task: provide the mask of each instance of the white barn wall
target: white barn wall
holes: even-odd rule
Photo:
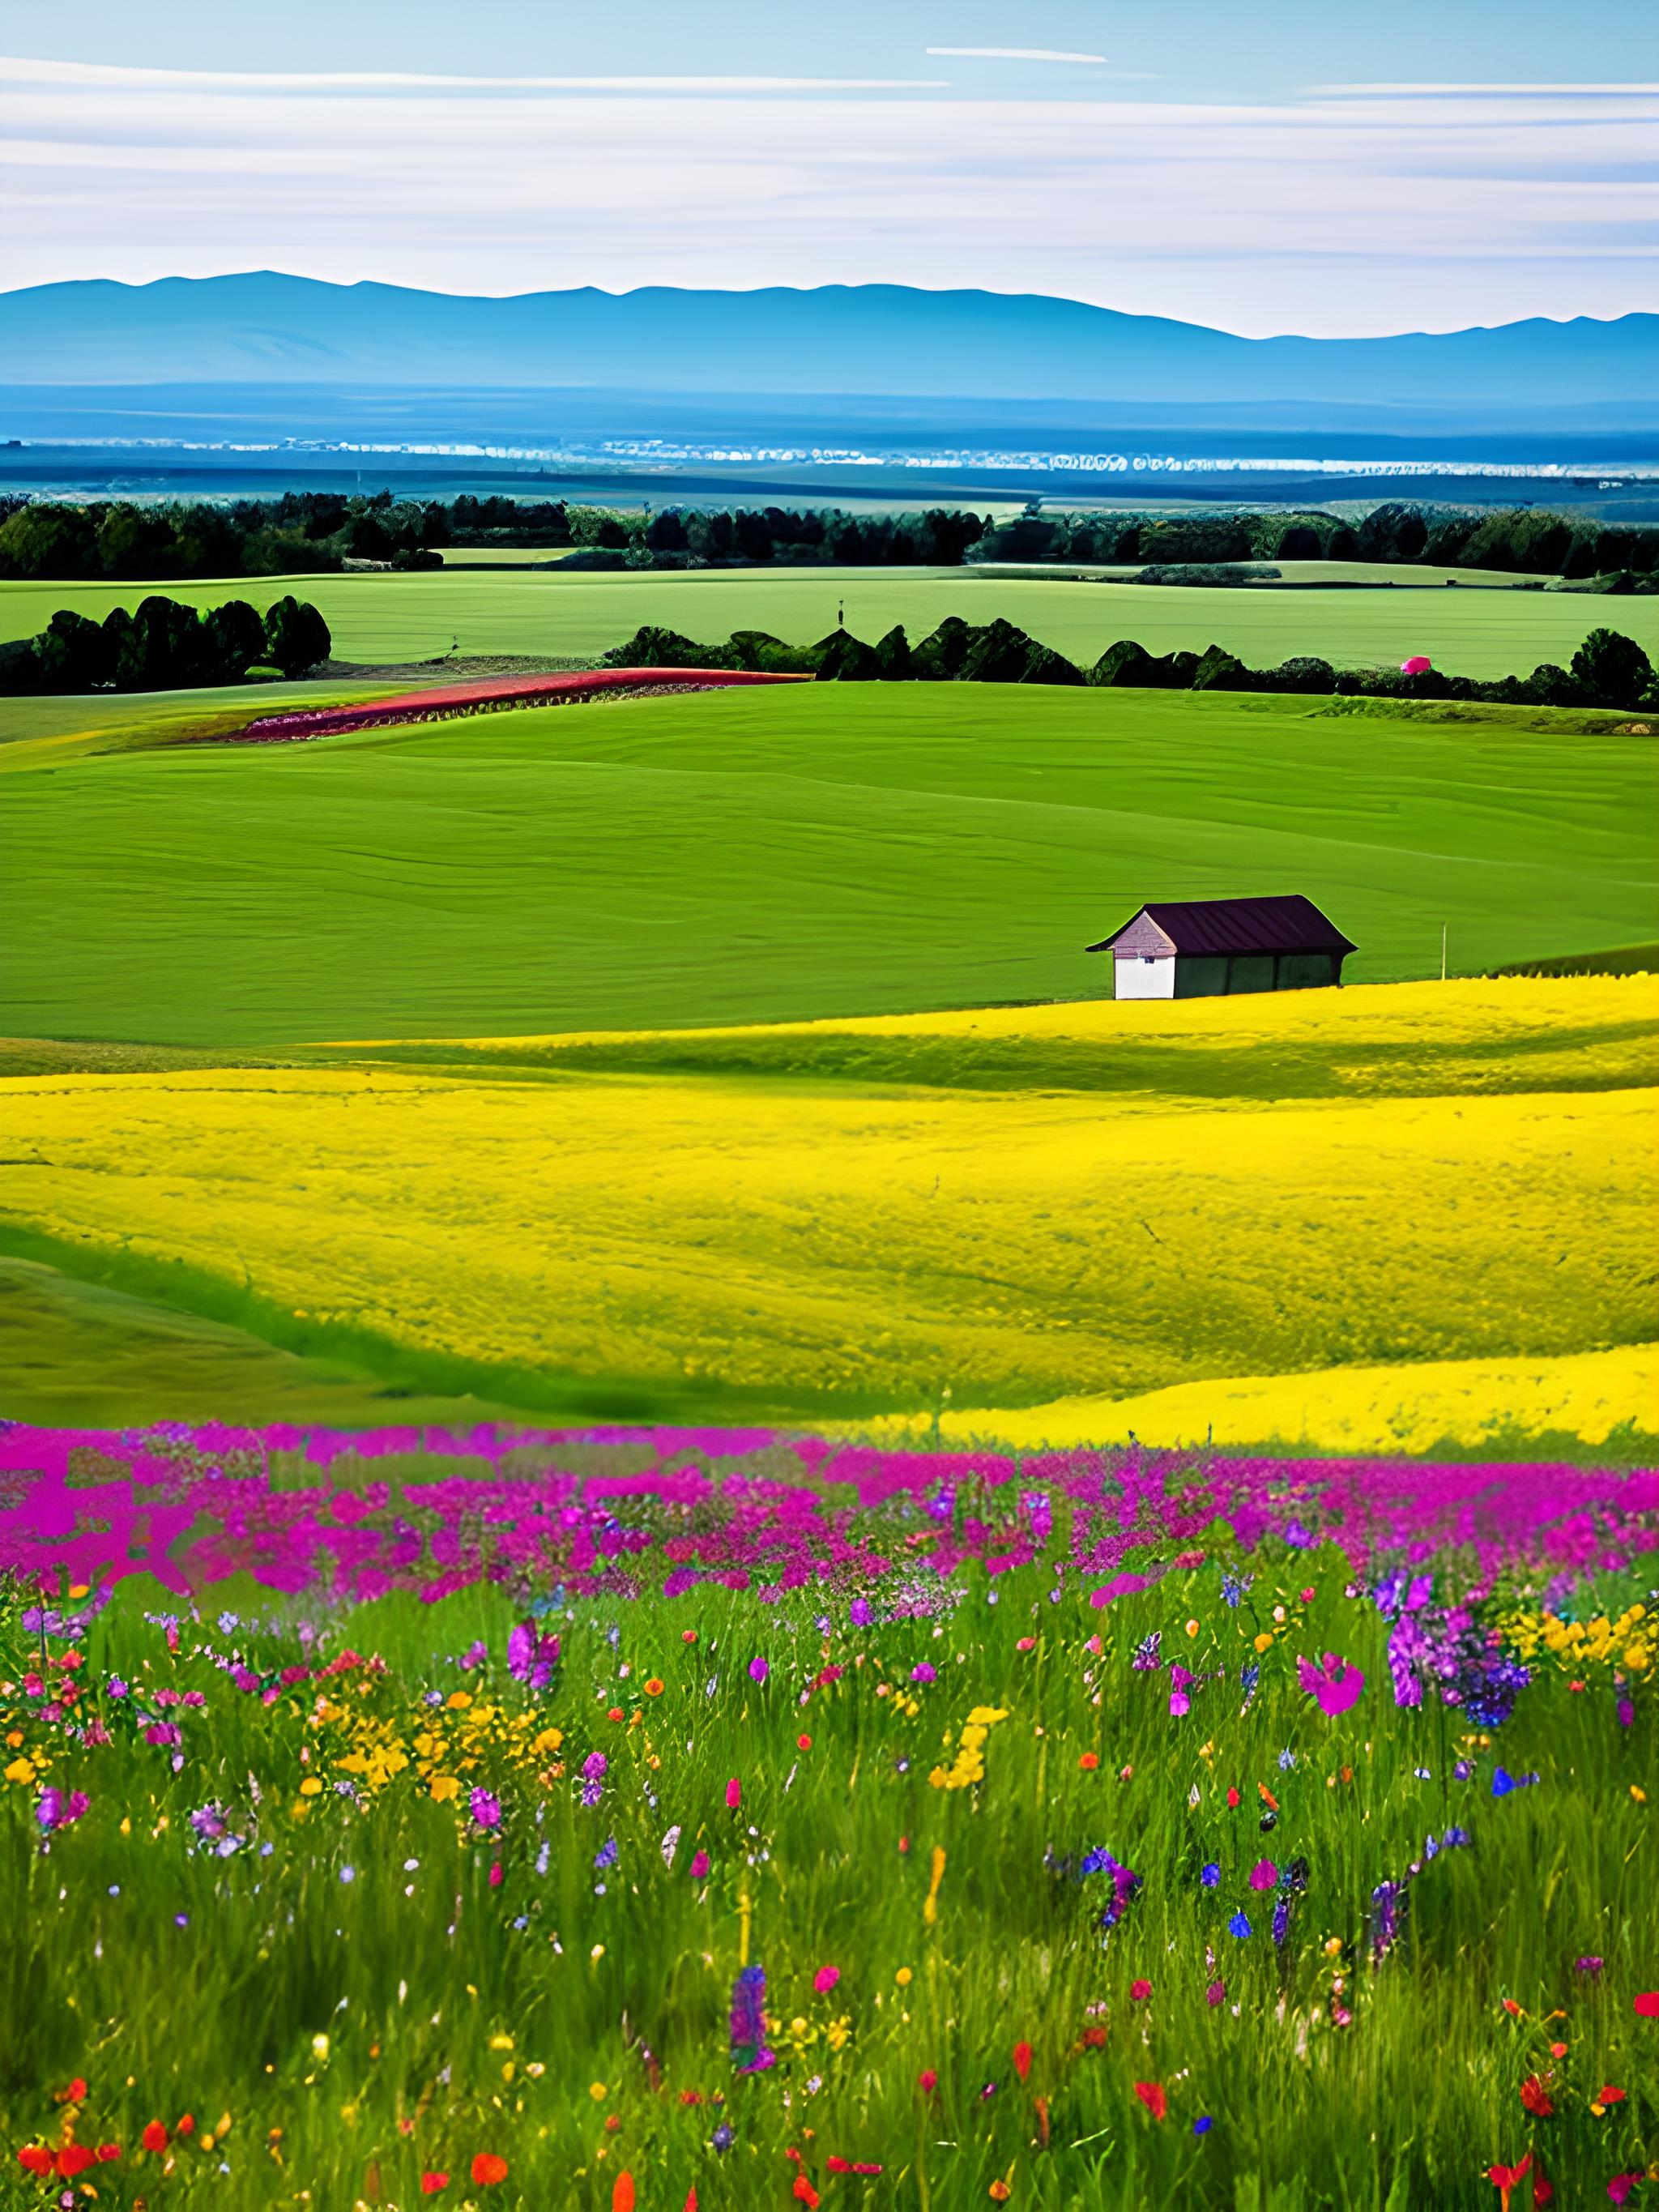
[[[1114,956],[1115,995],[1117,1000],[1168,1000],[1175,997],[1176,959],[1173,954],[1145,956],[1118,953]]]

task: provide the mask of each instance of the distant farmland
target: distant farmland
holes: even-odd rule
[[[1313,653],[1340,664],[1395,663],[1421,652],[1452,672],[1485,678],[1530,671],[1540,661],[1566,662],[1589,628],[1607,622],[1634,637],[1659,662],[1659,597],[1613,598],[1480,587],[1299,590],[1207,589],[976,574],[973,571],[817,568],[653,574],[455,569],[447,574],[318,575],[296,585],[325,615],[341,659],[401,662],[447,652],[453,639],[463,653],[592,656],[622,642],[642,623],[666,625],[701,641],[724,639],[735,628],[759,628],[798,643],[830,631],[843,605],[848,628],[872,640],[897,621],[916,639],[952,613],[979,623],[1002,615],[1069,658],[1088,664],[1116,638],[1133,637],[1155,653],[1219,644],[1255,666]],[[33,635],[60,605],[100,617],[116,604],[132,607],[152,588],[203,606],[235,597],[275,597],[276,579],[237,579],[221,584],[115,585],[0,584],[0,639]]]

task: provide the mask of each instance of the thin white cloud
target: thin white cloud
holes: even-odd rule
[[[1381,82],[1317,85],[1307,88],[1313,95],[1341,97],[1380,95],[1395,97],[1463,95],[1498,97],[1525,96],[1573,97],[1579,96],[1648,98],[1659,94],[1659,83],[1624,82],[1579,82],[1561,81],[1550,82]]]
[[[734,76],[487,76],[427,75],[396,72],[252,72],[184,70],[0,57],[0,81],[112,89],[267,93],[386,92],[429,94],[459,91],[567,91],[699,94],[884,92],[948,89],[948,81],[937,80]]]
[[[928,58],[962,58],[1060,64],[1103,64],[1107,58],[1104,55],[1050,50],[979,46],[930,46],[925,50]]]

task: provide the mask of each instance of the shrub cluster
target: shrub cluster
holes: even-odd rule
[[[898,624],[872,644],[841,629],[806,647],[793,647],[762,630],[738,630],[723,645],[701,643],[669,629],[647,625],[604,658],[615,667],[705,667],[815,675],[819,680],[1025,683],[1078,686],[1346,695],[1586,708],[1659,709],[1659,679],[1640,645],[1605,627],[1590,632],[1567,668],[1544,663],[1529,675],[1483,681],[1427,671],[1410,676],[1391,670],[1339,670],[1323,659],[1297,656],[1270,669],[1253,669],[1219,646],[1157,656],[1133,641],[1118,641],[1086,671],[1003,618],[976,626],[952,616],[913,647]]]
[[[131,613],[117,607],[100,623],[70,610],[55,612],[46,629],[31,638],[0,645],[0,694],[171,690],[240,683],[252,666],[270,666],[289,678],[301,676],[328,658],[332,640],[325,622],[315,606],[285,595],[262,617],[245,601],[233,600],[204,611],[160,595],[151,595]]]

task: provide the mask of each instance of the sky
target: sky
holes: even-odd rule
[[[1351,335],[1659,309],[1659,0],[852,0],[793,7],[772,0],[629,0],[626,6],[544,0],[285,0],[279,9],[204,0],[64,0],[0,19],[0,289],[92,276],[135,282],[267,267],[346,283],[368,278],[449,291],[884,283],[1048,293],[1256,334]]]

